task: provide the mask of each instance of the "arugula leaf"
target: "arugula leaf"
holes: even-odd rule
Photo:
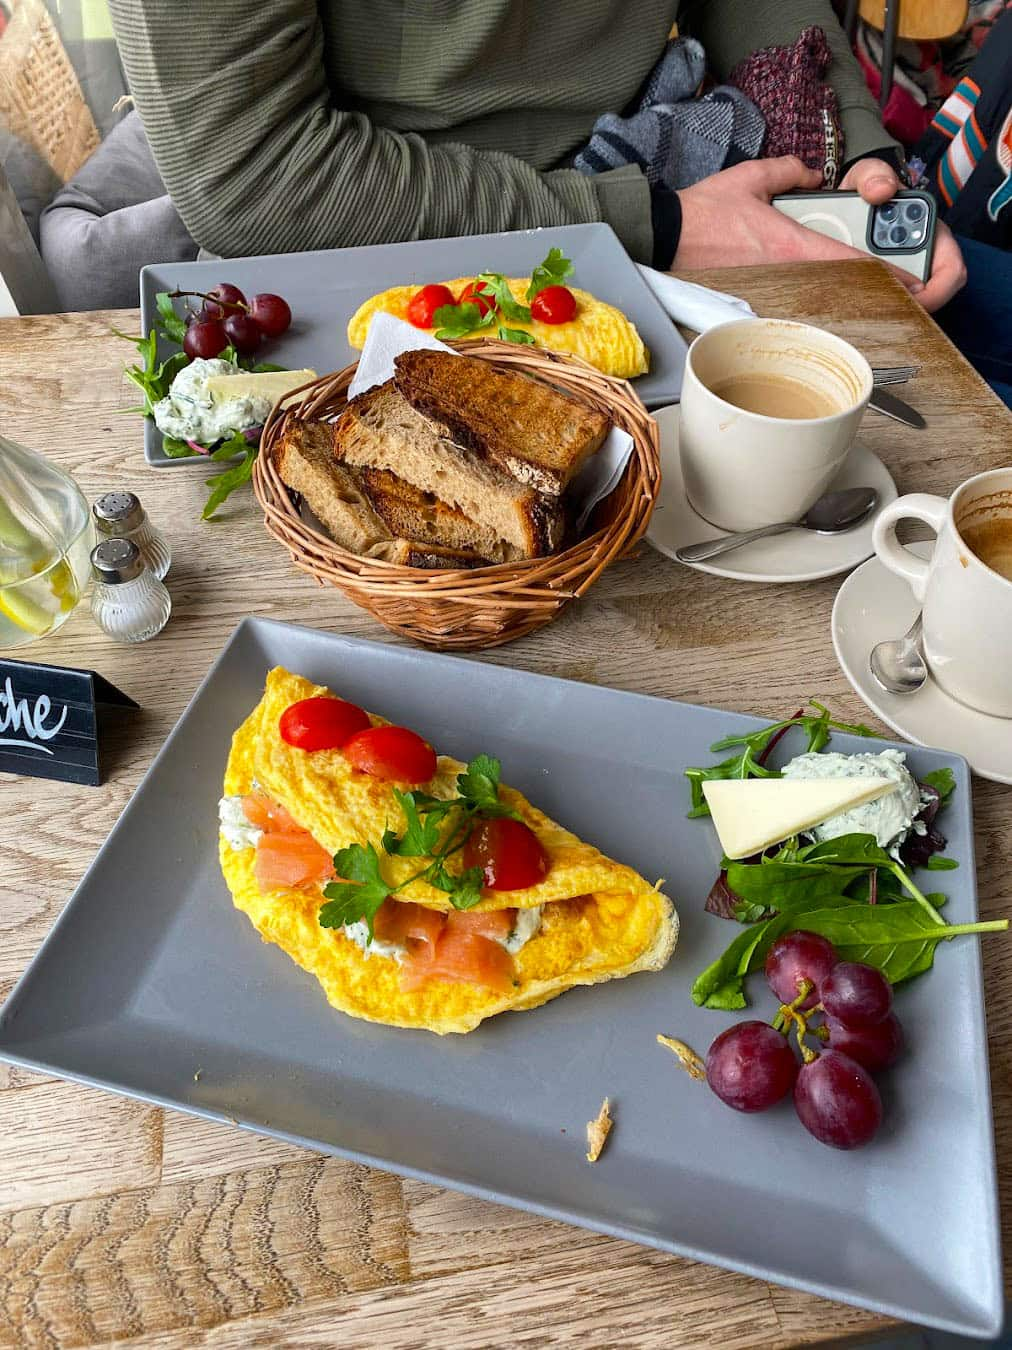
[[[163,435],[162,442],[162,448],[167,457],[172,458],[195,457],[197,454],[187,441],[177,438]]]
[[[940,854],[932,854],[924,865],[927,870],[954,870],[958,868],[959,864],[957,860]]]
[[[439,821],[441,817],[439,813],[433,811],[422,818],[412,793],[405,793],[394,787],[393,794],[404,814],[406,825],[403,835],[399,836],[389,828],[383,835],[382,844],[384,851],[390,855],[413,857],[430,856],[434,854],[439,845],[440,837]]]
[[[322,906],[318,915],[319,924],[327,929],[362,921],[367,924],[370,940],[373,936],[373,920],[381,904],[393,892],[382,877],[379,858],[373,845],[354,844],[339,851],[334,858],[335,871],[342,880],[329,883],[322,892],[329,903]]]
[[[175,311],[171,297],[168,292],[162,292],[155,294],[156,306],[166,338],[181,344],[185,336],[187,326],[185,321]]]
[[[947,766],[923,775],[921,782],[934,789],[938,794],[940,805],[944,805],[956,788],[956,780],[951,768]]]
[[[516,301],[504,275],[493,273],[481,273],[478,278],[479,282],[484,283],[482,294],[491,293],[494,297],[499,310],[503,318],[515,322],[531,322],[531,310]]]
[[[205,481],[205,485],[210,489],[207,501],[203,509],[202,516],[206,521],[212,519],[218,509],[231,494],[250,480],[253,464],[257,456],[259,446],[250,444],[240,433],[236,433],[229,441],[225,441],[211,456],[212,459],[227,458],[239,452],[238,443],[241,438],[244,458],[240,463]]]
[[[535,341],[534,336],[524,330],[514,329],[499,325],[497,333],[500,340],[522,345],[534,345]]]
[[[572,262],[562,254],[561,248],[552,247],[543,262],[533,269],[531,280],[526,293],[527,300],[531,301],[542,290],[549,286],[561,284],[574,271]]]
[[[441,306],[433,314],[433,324],[436,338],[442,340],[451,340],[464,337],[477,329],[490,327],[495,320],[495,311],[491,308],[483,314],[479,305],[472,301],[467,301],[462,304]]]

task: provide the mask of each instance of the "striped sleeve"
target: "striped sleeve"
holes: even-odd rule
[[[335,107],[325,74],[322,30],[315,0],[213,0],[109,0],[120,52],[160,173],[187,228],[202,247],[226,256],[314,249],[605,220],[613,226],[633,256],[649,263],[653,247],[649,188],[638,168],[628,167],[591,179],[571,169],[540,173],[518,158],[454,143],[427,144],[421,136],[377,127],[360,111]]]

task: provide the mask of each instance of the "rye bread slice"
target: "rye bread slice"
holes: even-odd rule
[[[423,491],[388,470],[372,468],[362,468],[355,471],[372,508],[394,535],[423,544],[472,552],[489,561],[498,563],[512,561],[520,555],[518,549],[501,538],[488,526],[475,521],[458,509],[447,504],[430,492]]]
[[[386,470],[460,512],[515,548],[520,558],[548,555],[558,544],[564,531],[564,511],[558,500],[545,496],[439,434],[427,418],[413,408],[389,381],[351,400],[333,427],[333,448],[337,461],[354,467]]]
[[[454,441],[512,476],[519,482],[552,497],[559,497],[588,458],[600,448],[611,424],[605,415],[531,377],[516,372],[495,370],[486,360],[425,350],[411,350],[395,358],[395,382],[398,390],[416,409],[439,424]]]

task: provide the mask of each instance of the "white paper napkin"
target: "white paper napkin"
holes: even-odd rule
[[[726,322],[755,316],[751,306],[743,299],[677,278],[640,264],[639,271],[661,305],[673,320],[701,333]]]
[[[354,397],[393,377],[395,357],[405,351],[417,349],[438,350],[457,356],[451,348],[410,324],[384,312],[377,312],[372,318],[357,370],[348,390],[349,397]],[[582,531],[593,508],[616,487],[633,451],[633,438],[622,429],[613,426],[598,453],[589,460],[573,481],[570,491],[577,508],[576,531]]]

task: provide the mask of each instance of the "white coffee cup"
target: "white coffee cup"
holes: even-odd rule
[[[1012,717],[1012,581],[988,565],[969,547],[961,531],[977,529],[995,519],[1012,521],[1012,467],[981,473],[965,481],[948,499],[923,493],[902,496],[885,507],[876,520],[873,533],[875,551],[885,566],[907,581],[923,609],[923,653],[933,677],[945,692],[970,707],[997,717]],[[925,562],[903,547],[896,538],[896,523],[907,518],[923,521],[937,536],[931,559]]]
[[[679,425],[679,444],[686,494],[693,509],[711,523],[733,532],[801,518],[836,478],[853,441],[873,387],[872,371],[863,356],[844,340],[817,328],[785,320],[745,319],[721,325],[699,335],[689,348],[683,380]],[[790,377],[828,397],[840,411],[813,419],[772,417],[742,409],[714,394],[712,387],[734,376],[761,373]]]

